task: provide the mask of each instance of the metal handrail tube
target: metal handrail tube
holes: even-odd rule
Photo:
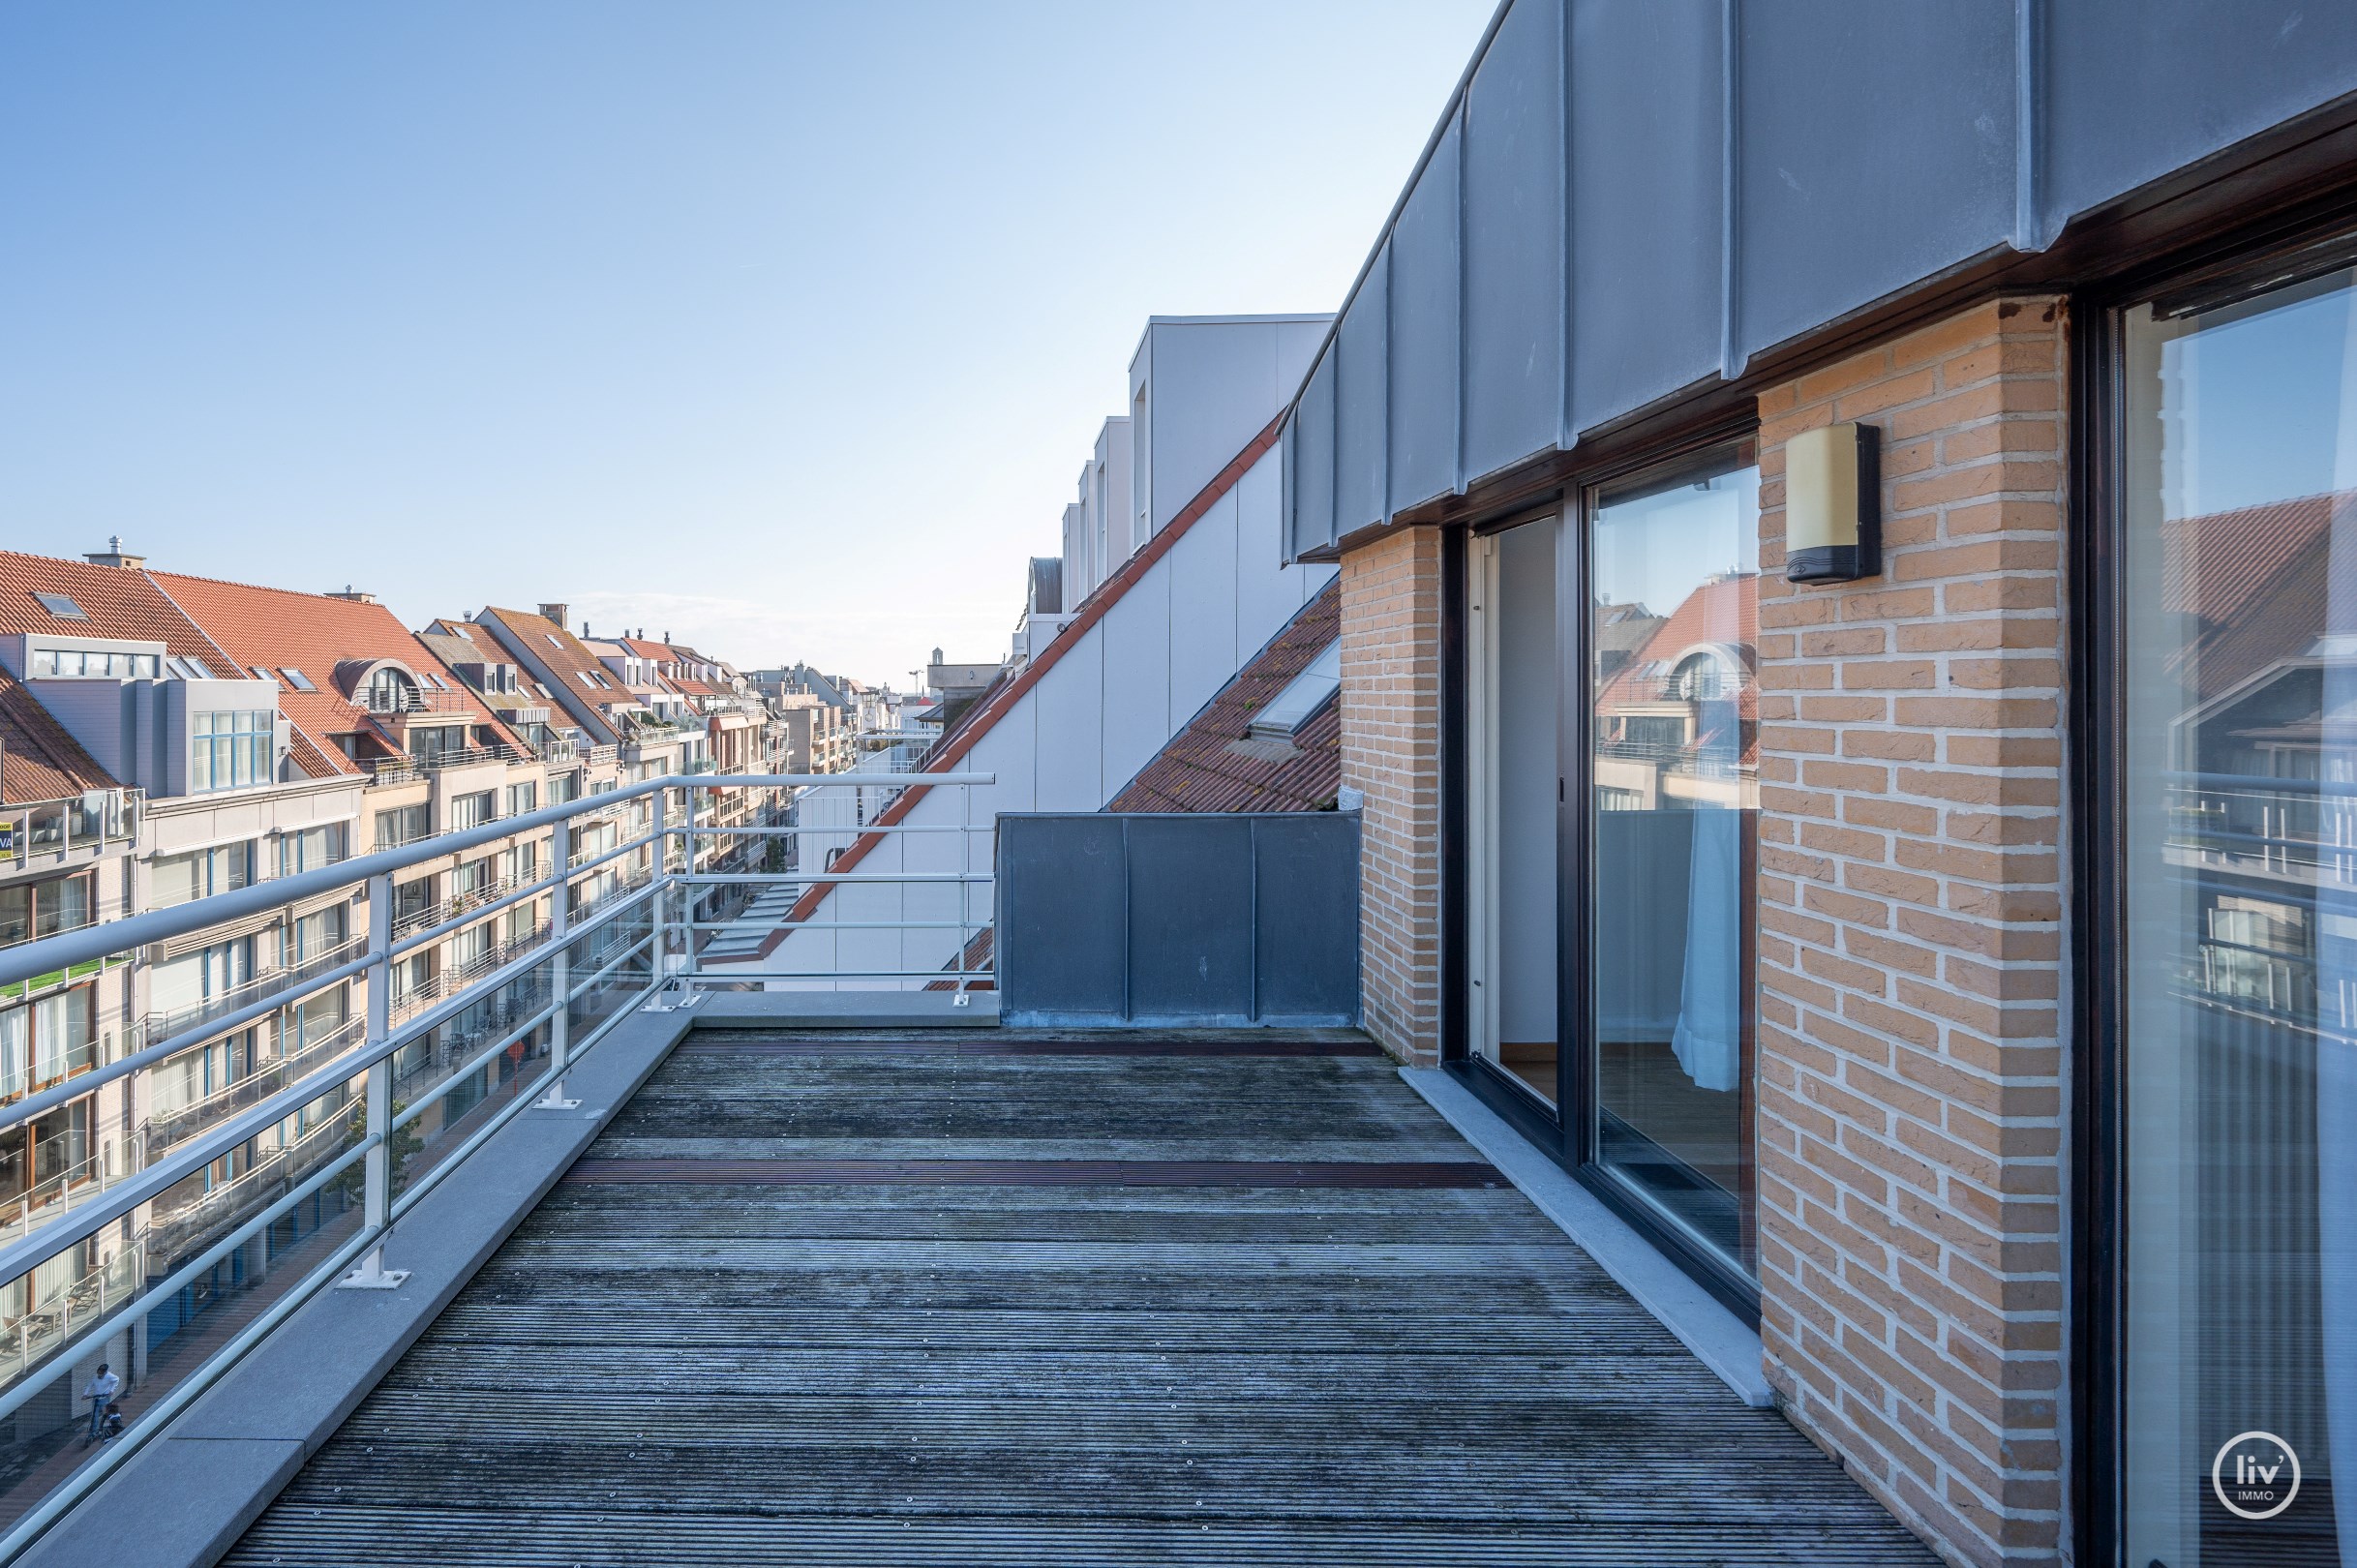
[[[463,994],[408,1020],[379,1042],[367,1042],[253,1107],[221,1122],[90,1204],[71,1211],[13,1243],[0,1245],[0,1281],[13,1280],[58,1251],[80,1241],[200,1169],[228,1149],[269,1128],[399,1050],[473,1004]],[[503,978],[480,983],[493,989],[527,972],[549,954],[537,949],[496,973]],[[660,885],[653,882],[592,917],[598,924],[614,919]],[[587,924],[566,934],[568,944],[595,926]]]
[[[215,1384],[252,1347],[380,1239],[379,1231],[365,1229],[329,1256],[291,1290],[271,1305],[195,1368],[185,1379],[138,1417],[146,1432],[157,1431]],[[0,1537],[0,1561],[8,1561],[124,1462],[141,1444],[128,1440],[107,1445],[95,1460],[51,1491]]]
[[[697,835],[723,835],[793,836],[828,833],[862,835],[870,833],[970,833],[995,830],[994,824],[952,825],[917,825],[902,823],[889,825],[811,827],[702,826],[692,830]],[[670,830],[676,835],[685,835],[690,829],[676,828]]]
[[[559,1075],[554,1058],[539,1075],[518,1089],[511,1103],[498,1113],[406,1189],[393,1204],[390,1212],[397,1218],[461,1163],[478,1145],[517,1113],[530,1105],[529,1091]],[[655,976],[624,1005],[591,1030],[586,1039],[571,1048],[575,1058],[587,1051],[659,988],[663,977]],[[394,1120],[393,1127],[403,1126],[436,1099],[444,1098],[468,1072],[478,1070],[491,1053],[487,1052],[468,1068],[453,1073],[434,1094]]]
[[[686,972],[681,978],[693,980],[741,980],[828,981],[866,979],[915,979],[949,981],[956,980],[961,972],[949,968],[892,971],[857,971],[847,970],[797,971],[760,968],[747,966],[725,966],[717,970],[697,969]],[[985,967],[970,967],[962,972],[967,980],[994,978],[995,970]]]
[[[374,962],[373,956],[365,954],[312,979],[299,981],[228,1013],[68,1079],[58,1085],[0,1108],[0,1131],[86,1095],[106,1083],[229,1032],[279,1010],[287,1000],[309,995],[364,971]]]
[[[434,836],[398,849],[384,851],[182,904],[0,950],[0,986],[92,959],[165,941],[366,882],[372,876],[393,873],[660,790],[714,788],[713,777],[728,778],[728,787],[839,787],[860,782],[853,775],[672,775],[626,785],[599,795]],[[995,783],[994,773],[914,775],[925,786]]]
[[[327,1165],[317,1171],[161,1282],[143,1288],[112,1312],[77,1334],[59,1349],[66,1350],[92,1339],[103,1339],[126,1323],[154,1311],[153,1302],[169,1298],[293,1207],[318,1191],[365,1154],[371,1144],[364,1139]],[[0,1421],[5,1419],[50,1383],[51,1377],[36,1378],[28,1374],[0,1393]],[[72,1359],[61,1355],[54,1370],[71,1371]]]
[[[808,883],[874,884],[987,883],[994,880],[991,872],[937,872],[869,873],[799,872],[770,873],[692,872],[676,874],[679,881],[700,885],[720,885],[727,884],[771,885]]]
[[[740,916],[733,920],[710,921],[674,921],[675,928],[697,930],[736,929],[746,924],[749,919],[756,925],[775,925],[792,931],[844,929],[858,930],[975,930],[991,922],[971,920],[948,920],[810,921],[771,920],[763,918]]]
[[[595,858],[565,870],[557,871],[533,883],[511,890],[437,925],[412,932],[396,940],[390,947],[389,957],[399,958],[456,931],[477,923],[516,904],[577,879],[584,873],[638,848],[650,846],[655,840],[651,832],[627,841]]]

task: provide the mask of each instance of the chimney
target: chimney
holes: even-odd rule
[[[93,564],[130,569],[142,568],[145,559],[143,556],[126,554],[123,549],[120,534],[109,536],[107,551],[86,553],[85,558]]]
[[[570,606],[562,602],[545,602],[538,605],[537,609],[540,617],[554,623],[560,629],[566,624]]]
[[[373,592],[357,590],[348,584],[344,590],[329,592],[324,596],[344,601],[364,604],[373,604],[378,602]]]

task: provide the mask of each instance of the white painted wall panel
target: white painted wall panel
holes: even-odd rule
[[[1046,670],[1029,699],[1038,708],[1034,770],[1037,781],[1037,809],[1044,811],[1085,811],[1098,809],[1110,796],[1103,766],[1103,631],[1092,626]]]
[[[1171,619],[1168,709],[1174,731],[1188,722],[1232,678],[1238,667],[1236,565],[1237,498],[1233,490],[1217,501],[1176,541],[1167,559],[1173,604],[1181,609]]]
[[[1110,608],[1101,625],[1105,637],[1103,719],[1103,771],[1106,781],[1128,781],[1175,731],[1169,705],[1170,563],[1166,556]]]

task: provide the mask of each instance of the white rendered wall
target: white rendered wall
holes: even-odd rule
[[[1133,456],[1130,517],[1142,518],[1146,535],[1162,530],[1288,404],[1333,318],[1324,316],[1152,318],[1131,366]]]
[[[921,832],[884,834],[853,871],[878,875],[924,869],[986,874],[991,868],[993,821],[1000,812],[1100,810],[1334,576],[1332,566],[1284,566],[1280,554],[1281,449],[1273,448],[1154,562],[1099,621],[1072,636],[1033,684],[976,742],[954,770],[996,774],[993,786],[927,791],[903,820]],[[795,929],[764,960],[711,968],[791,986],[834,982],[790,979],[844,969],[913,971],[920,979],[842,980],[842,989],[919,987],[957,952],[958,933],[951,929],[891,932]],[[878,884],[838,886],[809,917],[814,922],[922,920],[989,921],[988,885]]]

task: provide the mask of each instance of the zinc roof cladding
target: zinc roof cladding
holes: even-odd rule
[[[5,756],[0,758],[0,803],[17,804],[60,799],[89,791],[113,788],[117,784],[57,722],[40,701],[9,675],[0,671],[0,742],[5,742]]]
[[[454,687],[463,686],[484,705],[504,717],[526,709],[547,709],[548,703],[527,687],[512,692],[477,689],[456,673],[456,667],[464,664],[515,665],[513,657],[495,644],[487,649],[476,637],[456,631],[452,623],[440,622],[418,635],[420,641],[453,671],[446,678]]]
[[[0,634],[47,633],[83,638],[161,642],[170,654],[199,657],[218,677],[232,673],[224,670],[224,652],[142,570],[11,552],[0,552]],[[34,594],[44,591],[67,594],[84,611],[84,619],[59,618],[41,606]]]
[[[280,682],[279,709],[313,743],[318,761],[332,763],[337,773],[354,770],[328,738],[352,732],[381,738],[382,733],[366,709],[347,698],[333,677],[345,661],[396,660],[419,677],[438,676],[471,720],[491,728],[499,739],[524,752],[521,742],[490,708],[383,605],[271,588],[151,571],[148,575],[240,665],[301,669],[317,689],[304,693]]]
[[[526,672],[533,672],[533,659],[559,678],[547,682],[553,700],[579,723],[592,723],[605,733],[601,739],[619,740],[619,722],[613,709],[638,706],[637,699],[618,686],[583,681],[583,675],[595,675],[602,681],[611,676],[600,661],[573,633],[534,613],[487,606],[477,618],[490,618],[507,629],[531,655],[521,662]]]
[[[1216,812],[1316,810],[1331,806],[1340,788],[1340,717],[1338,697],[1331,695],[1315,707],[1292,735],[1293,756],[1271,756],[1259,748],[1233,749],[1248,734],[1253,718],[1340,639],[1340,578],[1335,579],[1305,606],[1104,807],[1111,812]]]

